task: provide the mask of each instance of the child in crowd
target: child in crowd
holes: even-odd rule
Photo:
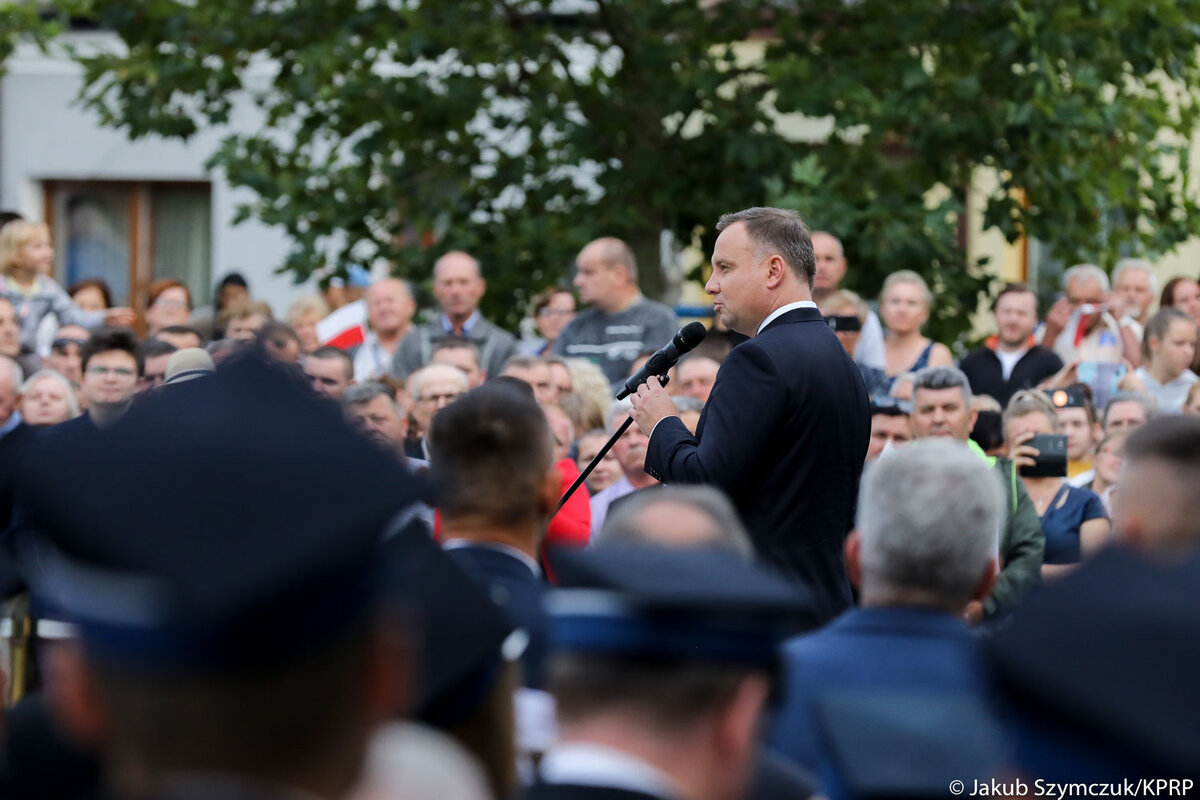
[[[1197,324],[1189,315],[1175,308],[1164,308],[1157,313],[1146,323],[1143,345],[1143,365],[1128,382],[1130,388],[1143,390],[1156,398],[1158,412],[1176,414],[1182,412],[1190,389],[1200,378],[1189,367],[1195,356],[1197,340]]]
[[[61,325],[75,324],[90,329],[103,325],[132,325],[136,315],[130,308],[115,308],[102,311],[83,311],[48,273],[52,271],[54,252],[46,224],[19,220],[10,223],[0,230],[0,296],[12,303],[18,318],[22,348],[28,352],[34,349],[39,323],[48,315],[54,314]]]

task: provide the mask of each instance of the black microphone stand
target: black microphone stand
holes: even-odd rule
[[[580,487],[595,468],[603,459],[634,421],[633,417],[629,416],[613,434],[562,496],[551,518],[561,509],[576,490]],[[666,386],[670,379],[665,371],[662,375],[657,376],[661,385]]]

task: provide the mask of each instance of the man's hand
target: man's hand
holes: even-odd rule
[[[1053,348],[1055,340],[1068,323],[1074,309],[1066,297],[1061,297],[1050,308],[1045,319],[1045,326],[1042,343],[1046,347]]]
[[[1035,466],[1035,459],[1041,454],[1036,448],[1028,444],[1035,434],[1031,432],[1026,432],[1017,436],[1009,449],[1008,457],[1018,468]]]
[[[639,428],[646,436],[650,436],[656,424],[662,419],[669,416],[678,416],[678,411],[672,399],[662,387],[657,378],[652,376],[638,389],[637,393],[630,396],[633,407],[632,415]]]
[[[984,614],[981,601],[970,601],[963,612],[963,621],[970,626],[974,626],[978,624],[982,621]]]

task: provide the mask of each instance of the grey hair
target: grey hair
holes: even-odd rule
[[[968,379],[962,371],[952,366],[932,366],[923,369],[916,373],[913,384],[914,399],[917,389],[936,390],[941,390],[960,387],[963,393],[965,406],[970,408],[972,395]]]
[[[403,413],[391,389],[378,381],[367,381],[360,383],[354,384],[346,388],[342,398],[343,406],[347,408],[364,405],[373,401],[378,397],[386,397],[389,401],[393,410],[398,416]]]
[[[635,543],[656,544],[655,531],[649,530],[638,520],[642,513],[654,506],[665,505],[689,507],[703,514],[711,521],[714,535],[705,545],[730,550],[745,562],[754,559],[754,549],[746,529],[732,504],[725,494],[715,487],[703,485],[687,486],[661,486],[649,491],[635,493],[614,507],[606,519],[596,546],[604,546]]]
[[[1071,267],[1064,272],[1062,279],[1062,286],[1065,292],[1069,283],[1076,278],[1087,278],[1098,282],[1104,292],[1110,291],[1110,283],[1108,275],[1099,266],[1088,263],[1081,263]]]
[[[452,365],[440,363],[433,363],[420,368],[411,373],[408,378],[408,391],[413,400],[417,399],[424,379],[434,372],[441,370],[451,370],[460,378],[464,393],[468,388],[468,380],[466,374],[460,369]]]
[[[905,372],[895,378],[889,391],[889,395],[895,397],[897,389],[905,383],[914,383],[916,378],[916,373],[912,372]]]
[[[605,419],[606,428],[611,434],[615,422],[623,416],[627,416],[632,409],[632,402],[628,398],[621,400],[616,400],[611,403],[608,409]]]
[[[743,223],[748,237],[760,256],[779,254],[796,275],[811,289],[815,278],[816,262],[809,229],[797,213],[792,210],[768,207],[754,207],[737,212],[725,214],[720,217],[715,229],[720,232],[737,223]]]
[[[24,372],[18,361],[14,358],[8,356],[4,356],[3,361],[10,366],[12,378],[11,388],[14,393],[19,393],[24,381]]]
[[[1152,295],[1158,295],[1159,290],[1157,277],[1152,264],[1148,260],[1140,258],[1125,258],[1118,261],[1113,270],[1112,281],[1114,285],[1118,283],[1125,272],[1131,270],[1140,270],[1148,275]]]
[[[59,382],[64,389],[69,410],[72,418],[80,416],[81,412],[74,388],[66,377],[54,369],[43,369],[34,373],[20,384],[20,392],[22,396],[28,393],[36,383],[44,379],[50,379]],[[14,363],[18,378],[21,373],[20,367]]]
[[[675,404],[677,410],[680,414],[690,412],[699,413],[703,410],[704,402],[697,398],[688,396],[677,396],[672,398]]]
[[[860,539],[860,561],[864,594],[878,597],[918,595],[940,606],[958,608],[968,600],[978,584],[989,560],[997,556],[1000,529],[1005,519],[1004,493],[998,472],[962,443],[940,439],[923,439],[894,451],[866,467],[858,504],[857,527]]]
[[[1153,418],[1156,410],[1156,400],[1153,396],[1137,391],[1119,391],[1110,397],[1104,408],[1102,416],[1102,427],[1106,429],[1110,410],[1116,403],[1125,402],[1136,402],[1144,409],[1147,421]]]

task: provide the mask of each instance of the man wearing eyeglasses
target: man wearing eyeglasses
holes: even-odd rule
[[[125,328],[101,328],[93,333],[81,349],[82,391],[88,406],[88,413],[55,427],[62,433],[69,433],[68,427],[104,428],[113,423],[128,411],[141,369],[141,354],[137,338],[132,330]]]

